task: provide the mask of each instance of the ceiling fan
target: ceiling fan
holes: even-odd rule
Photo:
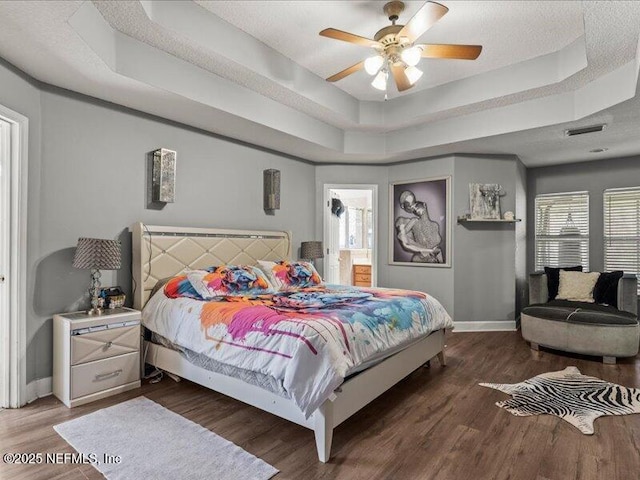
[[[405,25],[395,25],[405,5],[402,1],[394,0],[384,4],[383,10],[393,24],[381,29],[374,35],[374,40],[332,28],[323,29],[319,34],[322,36],[373,48],[376,54],[325,79],[331,83],[340,80],[364,68],[367,73],[376,76],[370,85],[377,89],[386,91],[389,71],[394,78],[398,91],[402,92],[414,86],[421,76],[423,72],[416,67],[421,58],[437,58],[474,60],[481,54],[482,46],[478,45],[424,44],[413,43],[448,12],[448,8],[436,2],[427,1]]]

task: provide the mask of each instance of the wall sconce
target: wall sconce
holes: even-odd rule
[[[153,151],[152,168],[152,202],[172,203],[175,202],[175,184],[176,164],[177,152],[170,150],[162,148]]]
[[[263,201],[263,206],[266,214],[270,215],[274,215],[276,210],[280,209],[280,185],[281,171],[274,169],[268,169],[263,171],[263,190],[264,194]]]

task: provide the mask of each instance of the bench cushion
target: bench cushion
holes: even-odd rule
[[[628,312],[621,311],[611,306],[582,302],[575,302],[563,300],[554,300],[543,304],[532,305],[523,309],[522,313],[534,317],[553,321],[599,325],[634,325],[638,324],[638,320],[636,316]]]

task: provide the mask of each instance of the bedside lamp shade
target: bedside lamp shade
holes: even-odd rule
[[[308,241],[301,243],[301,258],[304,259],[314,260],[318,258],[324,258],[323,250],[323,246],[321,241]]]
[[[120,242],[114,240],[80,237],[78,241],[73,263],[73,267],[81,269],[91,269],[91,284],[89,291],[91,298],[91,304],[92,308],[87,313],[91,315],[100,315],[103,310],[99,307],[100,279],[101,275],[100,270],[115,270],[121,268],[121,249]]]
[[[78,239],[78,243],[73,262],[73,267],[83,269],[113,270],[121,268],[121,253],[120,242],[113,240],[89,238],[83,237]]]

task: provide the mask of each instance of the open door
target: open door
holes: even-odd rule
[[[9,344],[10,300],[7,279],[10,273],[10,252],[9,248],[10,232],[10,184],[10,154],[11,150],[10,143],[10,124],[0,119],[0,408],[9,407],[8,389],[9,385],[9,367],[11,360]]]
[[[340,200],[339,196],[334,190],[329,190],[329,198],[325,203],[325,210],[324,215],[326,220],[325,243],[326,253],[325,251],[324,276],[325,282],[331,284],[340,284],[340,278],[339,238],[339,219],[338,212],[335,211],[335,207]]]
[[[325,185],[323,209],[324,215],[324,243],[325,247],[324,268],[325,283],[367,287],[377,285],[377,185],[367,185],[353,184],[345,185],[333,184]]]

